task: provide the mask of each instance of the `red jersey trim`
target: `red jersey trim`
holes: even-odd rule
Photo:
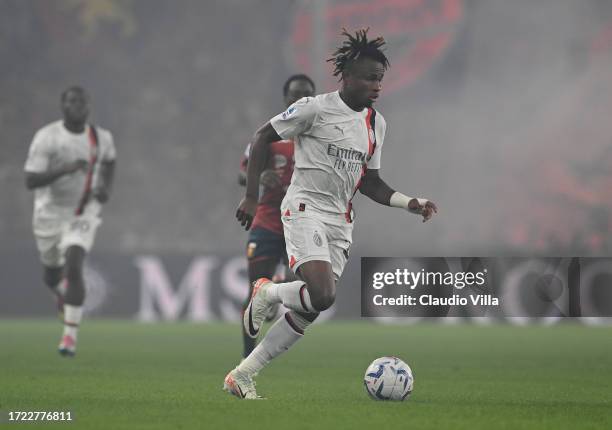
[[[81,215],[90,197],[91,191],[94,171],[97,160],[98,138],[97,132],[93,126],[88,126],[88,134],[90,150],[90,156],[88,169],[84,189],[81,196],[78,207],[76,208],[75,215]]]
[[[372,108],[368,108],[368,112],[365,119],[367,129],[368,149],[368,154],[367,161],[369,161],[373,155],[376,148],[375,119],[376,111]],[[362,180],[365,175],[367,171],[367,165],[365,162],[362,167],[362,171],[360,179],[357,183],[352,195],[348,203],[347,210],[345,214],[346,221],[350,223],[353,221],[352,216],[352,201],[357,191],[361,187]]]

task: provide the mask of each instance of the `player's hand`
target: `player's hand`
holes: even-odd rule
[[[105,188],[107,187],[98,187],[93,190],[93,197],[101,203],[103,204],[107,202],[109,198],[109,194],[107,189]]]
[[[425,222],[432,218],[432,217],[437,211],[437,207],[433,201],[426,200],[424,204],[419,203],[419,199],[413,198],[408,204],[408,210],[413,213],[423,216],[423,222]]]
[[[260,177],[260,184],[269,189],[281,187],[281,180],[279,175],[272,169],[268,169],[263,171]]]
[[[423,206],[421,215],[423,216],[423,222],[425,222],[432,218],[435,212],[436,214],[437,212],[437,207],[434,202],[428,201]]]
[[[86,160],[80,159],[68,163],[63,166],[63,170],[67,173],[69,174],[74,173],[80,170],[84,172],[86,172],[90,163]]]
[[[249,230],[253,221],[255,214],[257,206],[257,200],[249,196],[245,196],[241,201],[237,209],[236,213],[236,217],[239,222],[245,227],[245,230]]]

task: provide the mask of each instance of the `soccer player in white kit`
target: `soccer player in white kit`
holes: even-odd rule
[[[359,30],[353,36],[344,30],[343,35],[347,38],[331,59],[335,67],[334,75],[342,77],[340,91],[301,99],[259,129],[255,136],[248,165],[246,195],[240,203],[236,215],[243,226],[249,229],[257,205],[260,173],[264,169],[266,148],[269,143],[282,139],[295,139],[295,166],[292,180],[281,207],[289,264],[300,280],[277,285],[264,277],[254,284],[251,301],[244,314],[243,325],[250,336],[257,337],[267,311],[274,303],[281,303],[290,310],[272,326],[252,353],[227,375],[224,381],[224,389],[239,398],[257,399],[253,377],[274,358],[292,346],[321,312],[334,304],[336,283],[340,277],[348,259],[352,237],[353,221],[352,200],[357,190],[380,204],[401,208],[422,216],[425,222],[438,210],[430,200],[409,197],[390,188],[379,176],[381,153],[386,131],[386,124],[382,115],[371,107],[380,94],[382,80],[389,63],[381,48],[385,42],[381,37],[369,41],[366,30]]]
[[[111,133],[100,127],[87,124],[89,113],[89,99],[85,90],[74,85],[61,94],[61,108],[64,119],[46,125],[36,133],[30,146],[25,168],[27,189],[35,189],[33,221],[33,231],[43,267],[45,284],[57,295],[59,303],[63,304],[64,328],[58,351],[62,356],[72,356],[76,353],[77,331],[81,320],[85,291],[83,275],[83,261],[93,244],[96,231],[101,222],[100,216],[101,205],[108,200],[114,175],[116,152]]]

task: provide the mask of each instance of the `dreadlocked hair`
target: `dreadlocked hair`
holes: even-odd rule
[[[357,30],[355,35],[350,34],[344,27],[341,34],[347,38],[342,44],[327,61],[332,63],[334,66],[333,76],[339,76],[342,80],[342,75],[352,63],[361,58],[370,58],[383,64],[384,69],[387,70],[390,64],[382,48],[386,43],[383,37],[378,37],[372,40],[368,40],[367,35],[369,29],[369,28]]]

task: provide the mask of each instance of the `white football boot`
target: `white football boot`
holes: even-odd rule
[[[267,278],[261,278],[254,282],[251,299],[243,315],[243,323],[245,331],[250,338],[257,338],[262,325],[268,314],[269,310],[272,305],[268,301],[266,295],[267,287],[273,282]]]
[[[258,396],[255,387],[255,383],[251,377],[245,375],[236,369],[235,369],[226,375],[224,381],[223,390],[241,399],[245,399],[249,400],[254,399],[262,399],[262,397]]]
[[[73,357],[76,352],[76,341],[72,336],[68,335],[64,335],[62,338],[60,343],[58,347],[58,351],[60,355],[68,357]]]

